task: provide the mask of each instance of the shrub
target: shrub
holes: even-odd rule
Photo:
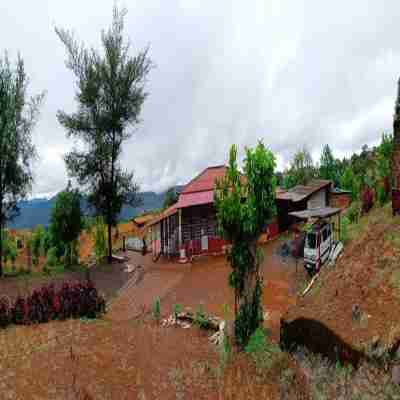
[[[273,344],[269,339],[264,330],[264,329],[259,327],[251,336],[245,348],[245,352],[250,355],[254,362],[258,371],[267,370],[272,367],[273,364],[278,361],[282,355],[282,353],[278,345]]]
[[[209,322],[206,314],[205,313],[203,308],[201,304],[197,309],[195,314],[194,323],[196,325],[201,328],[205,328],[204,329],[208,328]]]
[[[52,247],[48,250],[47,257],[47,266],[50,267],[54,267],[57,263],[58,260],[57,255],[57,249],[56,247]]]
[[[350,223],[357,223],[360,217],[361,211],[359,202],[353,202],[348,209],[346,216],[348,219]]]
[[[59,291],[56,290],[53,285],[44,286],[40,289],[33,291],[33,293],[25,298],[20,295],[16,300],[12,308],[6,298],[0,299],[0,327],[5,327],[12,323],[22,325],[26,325],[34,323],[44,323],[56,319],[79,318],[83,317],[90,318],[94,318],[106,312],[105,302],[104,298],[98,294],[97,290],[89,280],[88,282],[64,283]]]
[[[362,211],[364,214],[369,212],[372,207],[373,207],[374,201],[374,197],[372,189],[370,187],[366,187],[363,191],[361,197],[362,207]]]
[[[159,320],[161,315],[161,309],[160,298],[156,298],[152,306],[152,312],[154,319]]]
[[[377,191],[377,199],[380,206],[384,206],[385,204],[388,200],[388,194],[385,190],[385,187],[383,186],[378,186]]]
[[[11,322],[11,311],[9,299],[5,297],[1,297],[0,300],[0,328],[4,328],[8,326]]]
[[[346,216],[341,219],[341,223],[340,230],[341,236],[340,240],[344,243],[345,243],[348,241],[349,237],[348,226],[350,223],[349,219]]]
[[[173,307],[173,313],[176,320],[177,320],[178,316],[181,312],[182,308],[180,304],[175,304]]]

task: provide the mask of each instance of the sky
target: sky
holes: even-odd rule
[[[317,162],[324,143],[329,144],[337,157],[343,157],[361,149],[363,144],[373,145],[379,142],[382,132],[392,132],[393,114],[400,68],[400,4],[399,0],[307,1],[263,0],[236,1],[214,0],[127,0],[118,2],[119,6],[127,8],[125,33],[132,43],[131,55],[150,45],[149,54],[155,66],[148,75],[147,90],[149,94],[142,108],[141,121],[134,136],[125,144],[122,161],[123,167],[133,172],[142,190],[162,191],[175,184],[184,184],[208,166],[226,163],[230,145],[236,143],[241,159],[246,146],[254,146],[260,138],[276,155],[278,168],[282,170],[297,150],[306,145]],[[89,46],[100,48],[100,31],[110,26],[114,0],[71,0],[67,1],[41,0],[0,0],[0,51],[7,50],[12,61],[21,52],[29,76],[31,94],[47,91],[39,121],[33,134],[39,157],[34,166],[35,176],[33,196],[51,195],[65,188],[68,178],[62,156],[74,146],[56,119],[57,110],[75,111],[75,79],[65,66],[66,52],[54,30],[56,26],[71,30]]]

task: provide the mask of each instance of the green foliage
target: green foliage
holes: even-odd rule
[[[165,209],[171,206],[177,202],[178,200],[178,195],[176,191],[175,187],[170,187],[172,188],[168,189],[165,195],[165,199],[163,204],[163,208]]]
[[[161,305],[160,298],[156,298],[152,306],[152,310],[153,318],[159,321],[161,316]]]
[[[66,265],[69,266],[73,264],[76,252],[77,240],[83,228],[83,220],[80,202],[80,195],[78,191],[72,189],[70,183],[66,190],[59,193],[52,211],[50,219],[50,227],[49,227],[52,245],[58,248],[58,256],[61,252],[60,249],[64,248],[64,260]]]
[[[332,151],[329,145],[325,145],[322,152],[320,160],[319,172],[319,176],[324,179],[333,181],[335,186],[339,186],[340,176],[340,161],[335,159],[333,155]]]
[[[310,180],[316,177],[316,169],[314,165],[312,157],[310,153],[305,146],[304,148],[296,152],[294,156],[289,169],[284,172],[284,176],[283,183],[285,188],[289,189],[294,186],[299,185],[303,185],[307,184]]]
[[[44,254],[44,250],[45,230],[42,225],[37,225],[33,232],[32,237],[32,255],[37,259],[42,255]]]
[[[60,123],[66,130],[69,137],[81,140],[85,145],[84,150],[74,149],[66,155],[65,160],[68,172],[87,191],[89,204],[95,208],[97,215],[101,215],[108,227],[108,256],[111,263],[112,251],[111,227],[115,225],[123,205],[136,206],[141,202],[137,195],[138,186],[134,181],[133,173],[123,169],[121,162],[121,155],[125,143],[132,135],[139,121],[141,109],[147,95],[145,91],[146,78],[152,66],[147,49],[141,51],[134,57],[130,57],[130,42],[123,39],[125,10],[121,11],[114,7],[112,26],[102,32],[101,41],[103,51],[101,52],[94,48],[88,48],[76,41],[72,33],[64,29],[56,29],[56,33],[65,46],[68,55],[67,66],[75,75],[77,92],[75,97],[78,103],[78,110],[74,113],[59,111],[57,116]]]
[[[200,304],[195,313],[194,322],[194,324],[201,328],[206,328],[209,326],[209,322],[206,313],[205,314],[202,304],[201,306]]]
[[[0,165],[0,234],[5,226],[6,222],[10,221],[18,214],[20,201],[25,199],[31,188],[33,180],[32,163],[35,158],[36,153],[32,138],[32,133],[39,114],[39,110],[44,96],[43,94],[29,98],[27,93],[29,80],[25,70],[23,60],[19,55],[15,66],[11,65],[6,51],[3,57],[0,56],[0,153],[1,160]],[[2,245],[3,241],[0,236],[0,276],[2,276],[3,249]]]
[[[49,267],[54,267],[56,266],[58,262],[58,258],[57,253],[58,251],[56,247],[51,247],[48,251],[47,256],[47,260],[46,265]]]
[[[389,176],[389,180],[391,183],[392,171],[392,165],[393,143],[393,135],[382,133],[382,139],[380,144],[376,150],[376,171],[379,179],[381,180]]]
[[[178,316],[182,311],[182,306],[179,304],[175,304],[173,307],[173,313],[176,320],[177,320]]]
[[[274,170],[276,165],[274,156],[260,141],[255,149],[246,148],[246,157],[244,161],[244,179],[238,168],[237,159],[237,148],[233,145],[230,150],[229,165],[225,177],[217,183],[215,193],[215,203],[218,226],[219,231],[232,245],[228,258],[232,268],[229,280],[230,285],[235,289],[235,332],[236,340],[240,347],[244,347],[251,335],[255,331],[262,321],[263,316],[261,302],[262,288],[259,270],[261,259],[261,253],[257,248],[257,241],[264,228],[276,214],[275,198],[276,184],[276,179]]]
[[[354,224],[352,223],[357,223],[361,215],[361,206],[359,202],[353,202],[348,209],[346,215],[349,221],[349,223]]]
[[[350,223],[350,222],[347,216],[345,216],[341,218],[341,224],[340,233],[341,237],[340,240],[344,243],[346,243],[349,239],[349,234],[348,227]]]
[[[250,356],[255,363],[258,371],[260,372],[265,371],[271,368],[274,363],[283,355],[278,345],[273,344],[269,339],[265,333],[263,328],[259,327],[252,335],[249,340],[245,348],[245,352],[250,355]]]
[[[94,246],[96,261],[99,262],[103,259],[107,251],[106,246],[105,227],[103,219],[101,216],[97,216],[95,220],[94,235],[94,242],[95,242]]]
[[[383,186],[384,185],[379,185],[376,190],[377,195],[377,199],[380,206],[384,206],[387,202],[389,198],[388,194]]]
[[[353,201],[357,200],[359,197],[360,188],[359,187],[359,183],[351,167],[347,167],[344,171],[344,172],[340,179],[340,184],[341,188],[347,190],[351,192],[351,196]]]

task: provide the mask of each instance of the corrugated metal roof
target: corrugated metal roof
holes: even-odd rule
[[[185,208],[193,206],[213,203],[214,199],[214,192],[213,190],[209,190],[207,191],[196,192],[190,193],[184,193],[179,196],[179,199],[177,204],[176,205],[177,208]]]
[[[208,167],[197,176],[188,183],[182,190],[181,195],[189,193],[207,191],[214,190],[215,184],[217,179],[220,179],[224,177],[227,169],[226,165],[219,165],[221,166]]]
[[[326,207],[320,207],[322,208],[318,208],[300,211],[295,212],[291,212],[288,214],[297,217],[301,219],[318,218],[327,218],[340,213],[342,209],[338,208]]]
[[[316,192],[332,184],[332,182],[328,180],[316,180],[318,179],[310,181],[307,185],[298,185],[287,191],[283,191],[279,188],[276,192],[276,198],[279,200],[289,200],[295,202],[302,201]]]
[[[165,210],[157,217],[147,224],[147,226],[151,226],[156,224],[162,220],[166,218],[175,214],[178,210],[176,206],[177,206],[177,203],[176,203]]]

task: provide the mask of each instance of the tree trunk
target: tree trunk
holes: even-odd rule
[[[112,227],[110,223],[107,224],[108,230],[108,263],[111,264],[112,262],[112,234],[111,229]]]
[[[3,275],[3,250],[2,233],[2,225],[0,222],[0,277],[4,276]]]
[[[394,118],[393,125],[393,157],[392,161],[393,175],[392,204],[393,215],[400,213],[400,80],[399,78],[398,86],[398,90],[396,102]]]

